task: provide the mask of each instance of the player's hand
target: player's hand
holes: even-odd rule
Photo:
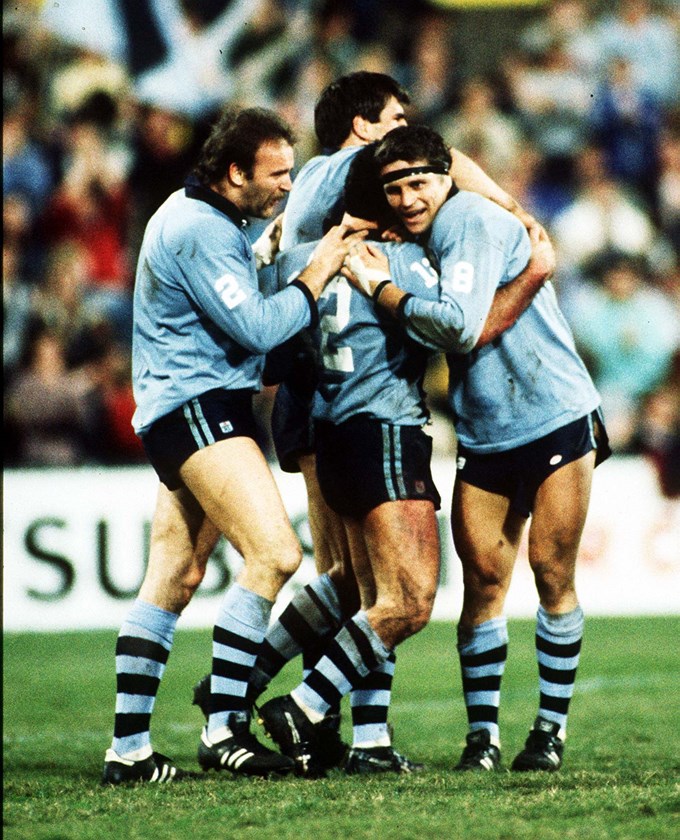
[[[353,246],[361,244],[368,234],[368,229],[354,230],[350,225],[341,224],[331,228],[318,243],[307,267],[299,277],[305,281],[314,278],[314,282],[322,280],[324,284],[340,271],[346,258]]]
[[[383,252],[365,242],[353,246],[343,263],[342,273],[354,287],[371,297],[377,285],[384,280],[390,280],[389,260]]]
[[[402,243],[405,241],[405,229],[400,225],[395,225],[384,230],[381,235],[381,239],[384,241],[388,241]]]
[[[532,267],[536,272],[544,274],[546,281],[554,273],[556,266],[556,257],[554,248],[545,229],[536,220],[528,229],[532,249],[531,262]]]
[[[341,225],[346,226],[350,230],[357,230],[355,231],[364,230],[369,231],[378,229],[378,224],[377,222],[357,217],[345,212],[342,219]]]
[[[265,266],[271,265],[275,257],[279,250],[280,241],[282,229],[283,213],[281,213],[269,224],[265,228],[263,232],[253,244],[253,250],[256,260],[256,267],[259,270]]]

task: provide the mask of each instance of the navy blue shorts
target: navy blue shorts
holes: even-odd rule
[[[171,490],[179,489],[183,484],[179,474],[180,467],[193,453],[220,440],[235,437],[248,437],[259,440],[259,431],[252,409],[253,391],[213,389],[193,399],[154,422],[151,427],[141,438],[148,458],[162,482]]]
[[[314,451],[314,426],[311,417],[311,398],[285,383],[279,385],[274,401],[271,418],[271,434],[277,458],[282,471],[294,473],[300,471],[298,461],[300,455],[308,454]]]
[[[461,480],[486,491],[510,498],[512,510],[527,518],[532,512],[536,493],[545,479],[558,469],[596,449],[596,465],[605,460],[611,453],[602,415],[599,409],[591,414],[570,423],[541,438],[524,445],[507,451],[489,454],[478,454],[459,444],[458,451],[456,480]]]
[[[326,422],[315,423],[316,463],[320,488],[327,504],[339,515],[361,519],[373,509],[384,502],[409,499],[430,500],[438,511],[442,502],[431,475],[432,440],[419,426],[394,426],[364,415],[357,415],[344,423],[337,425]]]

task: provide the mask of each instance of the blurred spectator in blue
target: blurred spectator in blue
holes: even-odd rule
[[[666,15],[655,11],[650,0],[619,0],[599,20],[596,28],[601,64],[603,70],[613,58],[625,57],[629,62],[637,85],[653,92],[665,106],[672,107],[680,102],[680,43],[677,28]]]
[[[3,375],[5,388],[9,384],[21,361],[26,347],[33,310],[32,293],[33,289],[22,277],[20,271],[20,255],[18,245],[14,239],[4,237],[3,242],[2,275],[3,279]]]
[[[3,162],[3,199],[8,195],[22,195],[26,200],[32,221],[43,206],[54,185],[54,177],[49,159],[40,143],[30,136],[30,113],[28,109],[19,105],[3,113],[3,133],[2,140]]]
[[[595,31],[591,3],[586,0],[549,0],[547,7],[543,13],[523,30],[518,39],[518,46],[530,55],[539,56],[543,54],[556,42],[561,43],[575,71],[587,81],[594,81],[599,57],[599,47]]]
[[[577,344],[600,392],[612,448],[618,451],[630,450],[633,442],[643,401],[661,385],[670,372],[674,356],[680,348],[680,312],[674,303],[650,284],[648,270],[644,260],[619,253],[604,252],[598,256],[592,270],[596,279],[582,287],[573,310],[571,322]]]
[[[461,79],[453,47],[451,16],[442,13],[430,12],[420,15],[411,30],[411,49],[409,54],[408,71],[404,76],[405,86],[411,96],[411,121],[433,125],[458,97],[458,89]]]
[[[612,56],[606,68],[606,76],[596,89],[592,109],[589,116],[593,140],[603,151],[609,172],[615,177],[627,181],[645,200],[650,209],[655,208],[656,182],[658,175],[658,152],[663,115],[659,99],[651,90],[636,79],[630,59],[622,56]]]
[[[517,153],[504,172],[500,173],[498,179],[500,185],[519,202],[522,206],[545,226],[550,227],[557,216],[568,207],[573,199],[574,191],[571,183],[558,183],[544,176],[545,161],[534,143],[524,139]]]
[[[505,63],[505,75],[513,107],[525,132],[538,148],[545,161],[545,175],[556,183],[568,183],[573,176],[575,158],[586,146],[589,136],[586,118],[591,106],[592,85],[578,70],[561,40],[556,40],[548,45],[540,55],[531,57],[520,52],[511,55]]]

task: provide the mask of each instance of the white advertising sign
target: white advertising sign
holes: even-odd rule
[[[118,628],[141,584],[157,485],[156,475],[150,468],[136,468],[85,468],[78,470],[9,470],[4,473],[4,629],[9,631]],[[662,498],[652,469],[642,458],[614,458],[601,466],[596,473],[588,522],[583,538],[577,576],[579,595],[586,614],[680,614],[680,501]],[[442,551],[441,581],[433,618],[456,619],[462,602],[460,566],[451,542],[448,515],[455,464],[450,458],[434,461],[433,473],[444,502],[439,516]],[[241,565],[241,557],[224,542],[211,558],[205,580],[181,619],[183,627],[210,627],[223,593]],[[280,610],[296,587],[305,584],[314,574],[306,512],[306,499],[303,478],[274,470],[291,520],[305,550],[303,565],[278,598],[276,610]],[[526,538],[507,600],[507,615],[515,617],[534,615],[538,601],[526,558]]]

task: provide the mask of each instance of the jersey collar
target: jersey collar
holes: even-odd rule
[[[239,228],[243,228],[249,223],[235,204],[211,189],[201,184],[195,175],[189,175],[185,181],[185,193],[188,198],[199,200],[209,204],[225,215]]]

